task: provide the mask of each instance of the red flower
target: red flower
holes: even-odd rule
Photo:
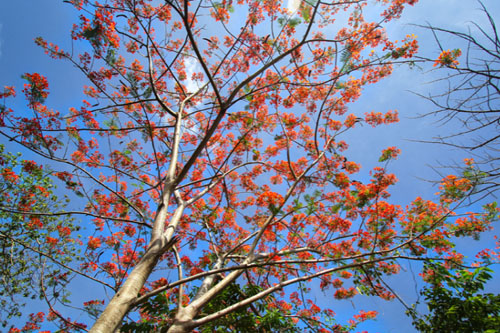
[[[95,237],[89,236],[88,247],[90,250],[94,250],[100,247],[101,245],[101,241],[100,239]]]

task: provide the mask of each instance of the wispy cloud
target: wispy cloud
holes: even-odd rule
[[[293,16],[295,15],[300,6],[301,0],[288,0],[287,7],[287,9],[290,15]]]
[[[186,83],[186,88],[188,93],[193,93],[197,91],[201,86],[205,83],[193,80],[192,79],[193,74],[201,71],[201,67],[197,59],[193,57],[189,57],[184,60],[186,75],[187,76]],[[182,130],[187,130],[193,134],[198,135],[201,131],[198,125],[194,122],[183,119]],[[198,101],[195,107],[202,103],[202,101]]]
[[[192,93],[198,90],[199,88],[203,83],[201,83],[197,81],[192,80],[192,76],[195,72],[199,72],[201,69],[198,61],[194,58],[187,58],[185,61],[186,72],[187,78],[187,82],[186,86],[189,93]]]

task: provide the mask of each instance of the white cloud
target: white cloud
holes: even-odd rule
[[[295,15],[300,6],[301,2],[301,0],[288,0],[287,9],[290,15],[293,16]]]
[[[186,75],[187,76],[186,81],[186,85],[187,93],[193,93],[197,91],[205,83],[193,80],[192,79],[192,75],[197,72],[201,72],[201,67],[198,60],[193,57],[189,57],[184,60]],[[190,132],[196,135],[200,133],[200,129],[198,125],[194,122],[183,119],[182,129]],[[198,101],[195,107],[203,102],[202,101]]]
[[[195,58],[190,58],[192,57],[185,59],[185,63],[187,79],[187,83],[186,86],[189,93],[192,93],[198,90],[201,85],[199,82],[195,81],[192,80],[192,76],[195,72],[199,72],[201,69],[198,60]]]

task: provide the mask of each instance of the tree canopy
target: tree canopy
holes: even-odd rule
[[[335,320],[336,309],[314,297],[313,286],[336,299],[348,299],[359,293],[389,300],[397,297],[384,278],[400,273],[401,261],[444,261],[450,267],[465,264],[463,255],[455,246],[456,240],[489,230],[499,214],[495,203],[485,205],[482,212],[457,215],[456,211],[479,183],[472,162],[466,162],[469,173],[444,177],[435,198],[418,197],[404,205],[395,204],[389,190],[398,180],[387,168],[400,152],[396,146],[386,147],[372,166],[369,179],[356,180],[362,165],[348,158],[347,134],[358,126],[384,126],[398,121],[397,110],[356,112],[349,107],[360,97],[365,87],[389,76],[397,64],[413,64],[418,45],[415,35],[394,41],[384,27],[401,16],[405,7],[417,4],[417,0],[297,1],[236,0],[228,1],[67,0],[80,14],[70,33],[73,43],[69,50],[39,36],[35,41],[51,58],[70,62],[86,78],[85,99],[67,110],[56,110],[49,105],[50,83],[42,73],[23,73],[24,87],[5,86],[0,94],[0,133],[10,146],[34,157],[32,162],[0,151],[1,196],[0,205],[3,281],[10,286],[0,297],[32,296],[41,298],[49,308],[33,315],[23,328],[10,327],[11,332],[38,330],[45,320],[67,332],[162,331],[169,332],[258,330],[348,331],[377,313],[363,309],[344,325]],[[76,283],[71,279],[87,279],[102,291],[97,298],[83,300],[71,298]],[[23,302],[7,302],[6,316],[19,315]],[[441,56],[437,61],[452,66],[459,53]],[[482,260],[496,260],[497,253],[482,251]],[[13,102],[24,99],[24,108]]]
[[[479,267],[471,271],[463,269],[451,270],[437,263],[430,262],[425,265],[425,271],[430,273],[427,278],[430,286],[424,288],[421,293],[424,297],[430,313],[424,316],[418,316],[414,310],[410,310],[409,314],[413,317],[415,327],[421,332],[496,332],[500,326],[500,295],[489,293],[482,293],[486,282],[491,279],[492,270],[484,267]]]

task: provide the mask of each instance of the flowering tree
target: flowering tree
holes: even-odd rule
[[[350,179],[361,167],[344,156],[348,146],[342,135],[362,122],[374,126],[396,122],[398,112],[351,114],[348,106],[359,98],[363,87],[390,75],[394,64],[408,61],[418,49],[413,35],[398,42],[389,40],[383,25],[400,16],[405,6],[416,4],[416,0],[375,0],[369,14],[380,11],[377,21],[364,20],[371,1],[247,1],[172,1],[118,0],[99,2],[73,0],[69,1],[81,14],[71,33],[75,45],[82,45],[81,53],[69,52],[39,37],[36,41],[51,57],[72,62],[89,81],[82,104],[63,113],[46,106],[50,83],[40,73],[24,73],[27,110],[12,110],[8,103],[16,94],[14,87],[4,87],[0,123],[2,135],[36,155],[45,166],[31,166],[68,192],[71,210],[55,206],[41,211],[36,205],[39,200],[2,202],[1,211],[18,216],[21,231],[34,232],[45,246],[38,251],[67,275],[51,274],[51,285],[62,285],[68,274],[78,274],[103,286],[112,298],[89,299],[81,309],[95,320],[90,332],[112,332],[120,328],[179,332],[235,325],[244,319],[262,327],[290,327],[291,323],[321,331],[342,330],[332,321],[334,310],[321,307],[308,296],[309,282],[316,281],[322,290],[332,289],[336,299],[350,298],[359,291],[389,299],[395,296],[382,277],[399,272],[398,259],[446,259],[449,264],[459,264],[463,257],[453,249],[453,237],[473,235],[489,228],[490,221],[496,218],[497,210],[492,204],[486,214],[451,219],[453,210],[474,186],[474,180],[450,176],[443,180],[440,198],[435,202],[419,198],[403,207],[390,203],[388,189],[397,179],[386,170],[387,163],[400,152],[395,146],[385,149],[366,183]],[[46,284],[46,271],[40,270],[38,282],[50,309],[47,318],[69,331],[87,330],[87,324],[71,320],[55,305],[71,301]],[[49,218],[70,217],[86,230],[85,238],[77,235],[74,227],[61,231],[36,222],[40,215]],[[20,188],[27,182],[13,167],[2,163],[4,180]],[[372,312],[361,312],[350,322],[348,329],[376,314]],[[82,252],[71,264],[56,259],[78,249]],[[34,315],[27,329],[39,326],[45,314]],[[18,240],[18,245],[31,251],[30,237]],[[16,240],[14,233],[1,241]]]

